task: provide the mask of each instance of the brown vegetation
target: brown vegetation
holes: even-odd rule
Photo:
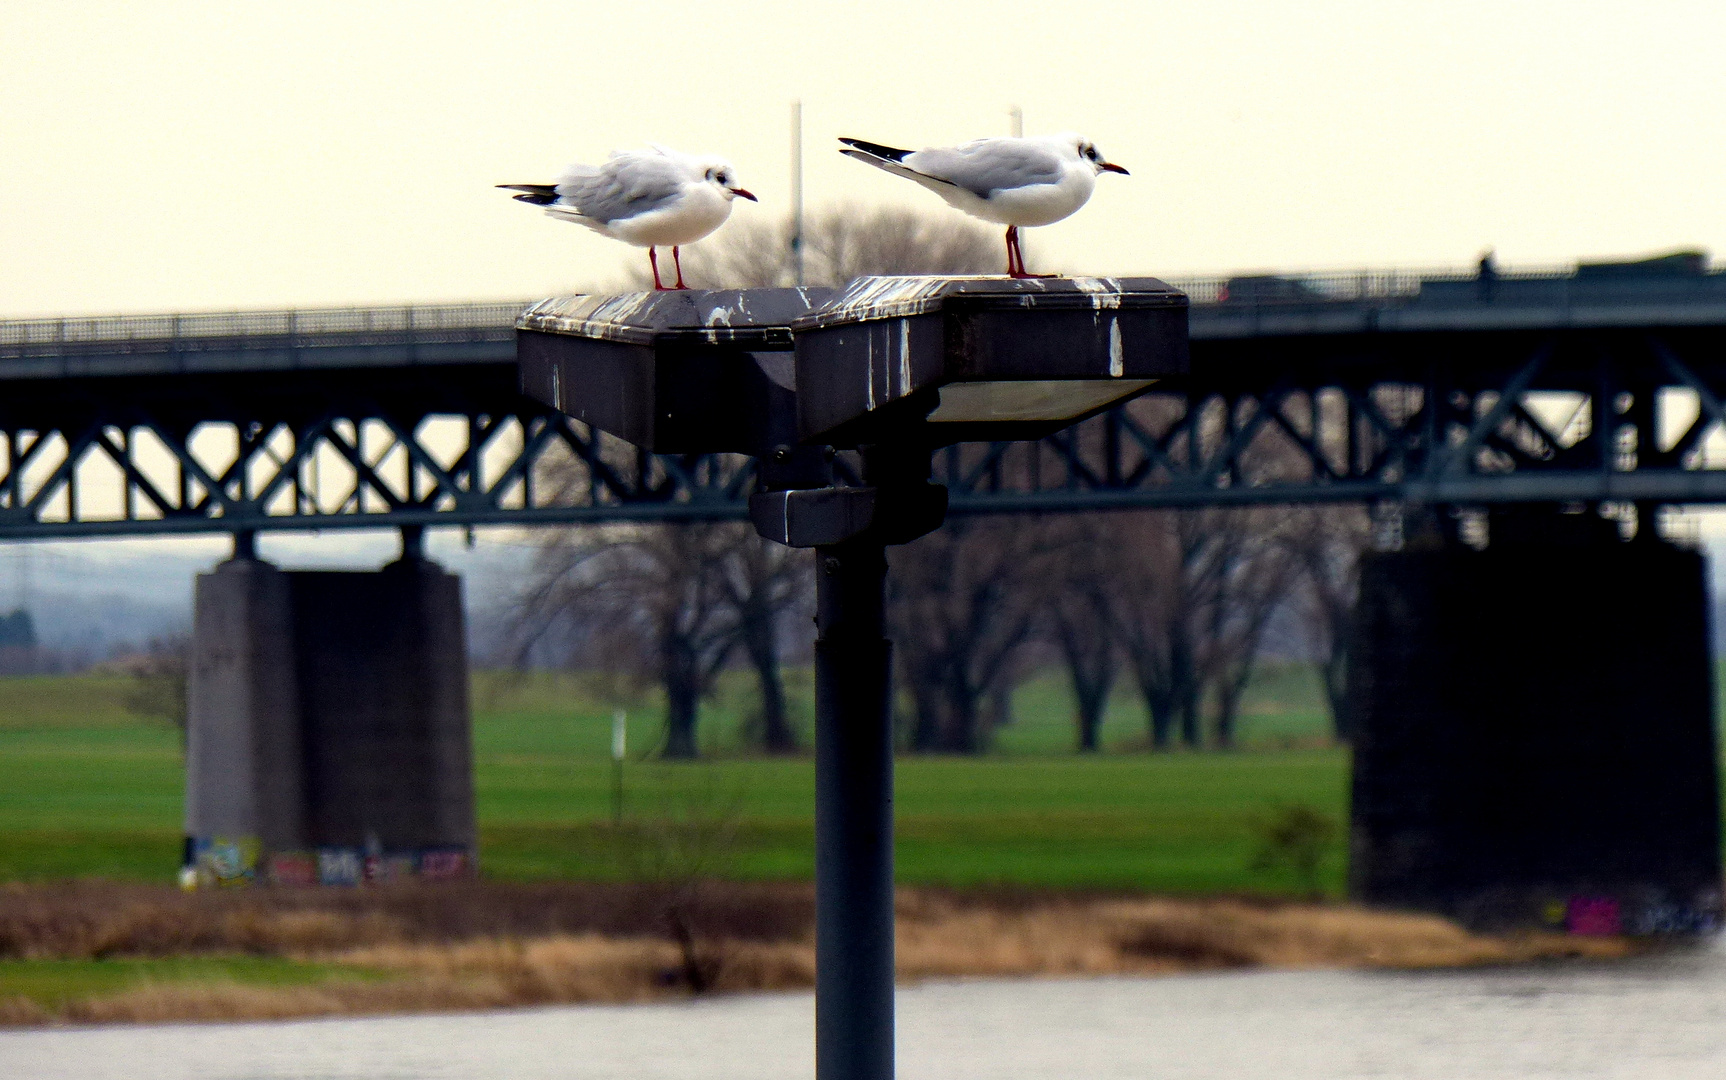
[[[630,1002],[685,995],[698,987],[717,992],[804,988],[813,984],[813,897],[808,885],[710,885],[694,892],[669,886],[592,884],[396,886],[354,890],[264,890],[184,894],[153,886],[94,883],[0,887],[0,956],[17,959],[251,954],[314,961],[366,975],[295,986],[261,986],[226,980],[142,983],[116,993],[75,1000],[52,1012],[25,998],[0,996],[0,1025],[78,1022],[269,1019],[315,1015],[451,1010],[581,1002]],[[1481,938],[1438,918],[1337,906],[1226,899],[1190,900],[1117,895],[903,889],[898,901],[898,966],[901,977],[1149,975],[1239,967],[1433,967],[1513,962],[1546,957],[1624,955],[1627,942],[1544,935]]]

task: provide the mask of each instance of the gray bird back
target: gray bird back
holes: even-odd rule
[[[993,191],[1060,182],[1063,164],[1058,156],[1043,147],[1015,140],[985,139],[950,148],[925,149],[909,156],[904,163],[920,172],[946,181],[986,199]]]
[[[598,167],[574,166],[555,187],[561,203],[573,207],[584,217],[603,223],[632,218],[664,207],[676,198],[688,176],[671,159],[658,155],[630,154],[611,158]]]

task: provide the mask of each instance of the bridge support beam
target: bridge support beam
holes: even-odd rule
[[[1435,910],[1482,928],[1543,925],[1584,933],[1687,932],[1713,928],[1720,919],[1721,835],[1705,566],[1702,555],[1654,541],[1623,542],[1602,534],[1593,515],[1539,517],[1494,520],[1492,545],[1482,552],[1454,546],[1373,556],[1363,566],[1350,692],[1356,723],[1350,881],[1353,895],[1367,902]]]
[[[187,820],[189,857],[198,879],[341,883],[405,876],[451,877],[471,871],[475,838],[466,661],[459,579],[426,560],[408,557],[376,572],[283,571],[251,557],[223,563],[197,581],[192,665],[188,685]]]

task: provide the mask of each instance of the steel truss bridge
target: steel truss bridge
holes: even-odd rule
[[[1519,273],[1379,273],[1244,277],[1177,282],[1191,294],[1192,376],[1040,442],[965,445],[940,452],[935,467],[957,514],[1267,503],[1356,501],[1472,507],[1503,503],[1690,504],[1726,501],[1726,273],[1709,273],[1697,258]],[[648,455],[521,397],[516,386],[513,321],[523,304],[0,321],[0,539],[363,527],[528,525],[630,520],[741,519],[755,477],[746,457]]]

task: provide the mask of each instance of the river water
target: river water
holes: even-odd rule
[[[907,1080],[1113,1080],[1117,1078],[1329,1080],[1344,1078],[1649,1078],[1661,1080],[1726,1076],[1726,946],[1717,940],[1691,950],[1618,964],[1568,963],[1458,973],[1250,972],[1165,978],[954,982],[904,988],[899,995],[899,1075]],[[812,998],[807,994],[767,994],[648,1006],[584,1006],[493,1013],[275,1023],[17,1031],[0,1034],[0,1078],[23,1080],[551,1080],[599,1078],[642,1080],[775,1080],[812,1076]]]

